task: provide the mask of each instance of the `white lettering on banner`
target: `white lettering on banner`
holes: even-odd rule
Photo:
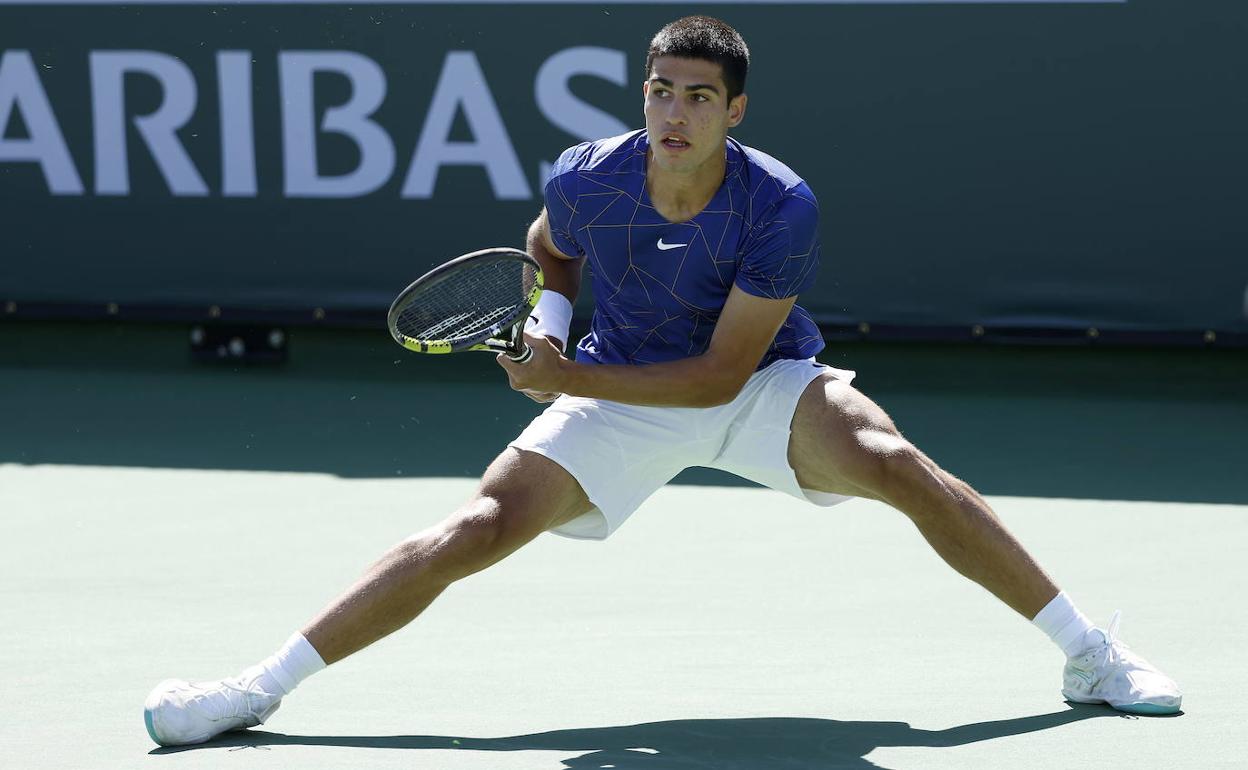
[[[257,195],[252,94],[251,51],[222,51],[217,54],[218,83],[220,107],[222,167],[222,194],[228,197],[253,197]]]
[[[40,165],[50,191],[56,195],[82,195],[84,188],[29,52],[24,50],[9,50],[0,55],[0,162],[34,162]],[[25,139],[3,137],[15,109],[20,110],[30,136]]]
[[[284,51],[279,54],[285,170],[285,194],[290,197],[322,197],[343,198],[363,196],[374,191],[386,183],[394,171],[395,149],[389,134],[370,118],[386,98],[386,82],[384,72],[375,61],[359,53],[343,51]],[[321,176],[317,168],[315,115],[313,93],[313,77],[315,72],[334,72],[345,76],[351,81],[352,95],[347,103],[326,110],[319,130],[345,135],[356,143],[361,155],[360,165],[353,171],[339,176]]]
[[[530,199],[532,194],[494,99],[475,55],[472,51],[452,51],[447,54],[402,190],[402,197],[422,199],[432,198],[438,170],[444,165],[480,165],[484,167],[496,198],[504,200]],[[452,142],[449,138],[456,114],[461,107],[474,139],[469,142]]]
[[[155,111],[147,115],[134,117],[134,123],[174,196],[206,196],[209,190],[175,133],[190,120],[196,107],[197,89],[190,69],[180,60],[166,54],[148,51],[92,51],[89,57],[93,99],[93,118],[95,138],[96,193],[100,195],[129,195],[129,179],[124,107],[124,79],[127,74],[144,74],[156,79],[162,87],[162,102]]]
[[[284,189],[286,197],[349,198],[372,194],[394,178],[397,151],[390,134],[373,117],[387,98],[387,77],[378,63],[363,54],[346,51],[284,51],[277,54]],[[88,52],[95,171],[94,192],[102,196],[127,196],[131,194],[130,123],[174,196],[205,196],[211,192],[178,135],[192,119],[199,105],[196,77],[182,60],[162,52],[133,50]],[[432,199],[444,166],[475,166],[483,170],[496,200],[528,200],[535,195],[479,62],[473,51],[451,51],[446,54],[400,191],[403,198]],[[84,186],[30,51],[0,50],[0,162],[37,162],[52,195],[83,195]],[[537,69],[533,90],[538,110],[552,125],[586,141],[624,132],[628,127],[616,117],[576,97],[569,88],[573,77],[594,77],[622,87],[627,85],[626,56],[621,50],[577,46],[553,54]],[[221,191],[224,197],[254,198],[258,195],[253,52],[225,49],[216,53]],[[317,138],[332,132],[356,144],[361,158],[349,173],[325,176],[318,167]],[[126,108],[126,77],[150,77],[158,87],[158,106],[147,115],[129,115]],[[326,108],[318,123],[314,80],[319,72],[346,77],[351,93],[346,103]],[[5,138],[11,118],[20,111],[30,136]],[[466,141],[451,141],[452,127],[461,111],[472,138]],[[539,161],[539,178],[544,184],[550,162]]]
[[[593,140],[626,132],[629,128],[615,116],[577,99],[569,89],[571,78],[582,74],[601,78],[622,87],[627,84],[626,57],[622,51],[598,47],[574,47],[554,54],[544,62],[538,71],[535,84],[535,97],[542,114],[554,125],[583,140]],[[543,160],[539,169],[539,177],[544,184],[549,175],[551,163]]]

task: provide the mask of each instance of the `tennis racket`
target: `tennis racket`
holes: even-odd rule
[[[501,351],[518,364],[528,361],[533,352],[523,340],[524,326],[542,291],[543,275],[538,262],[524,252],[513,248],[499,247],[481,250],[451,260],[420,277],[398,295],[388,312],[388,327],[395,340],[404,347],[415,352],[438,354],[466,351]]]

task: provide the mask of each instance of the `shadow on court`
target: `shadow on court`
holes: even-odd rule
[[[0,323],[0,463],[91,465],[327,473],[345,477],[476,476],[542,407],[507,389],[505,378],[489,355],[421,356],[401,350],[383,332],[293,330],[289,362],[279,366],[194,364],[189,359],[186,326]],[[1242,484],[1243,436],[1248,434],[1248,356],[1229,350],[1165,350],[832,343],[820,360],[859,372],[857,385],[887,409],[907,436],[936,460],[986,493],[1024,496],[1248,504],[1248,485]],[[679,476],[676,483],[744,484],[726,474],[697,468]]]
[[[560,768],[573,769],[614,767],[618,770],[662,770],[684,768],[714,768],[718,770],[878,768],[864,757],[879,747],[916,747],[947,748],[1060,727],[1075,722],[1095,718],[1124,717],[1107,707],[1072,704],[1067,711],[964,725],[943,730],[919,730],[903,722],[842,721],[806,718],[761,718],[678,720],[613,727],[558,730],[536,734],[496,738],[409,735],[391,736],[303,736],[254,730],[239,732],[200,746],[154,749],[152,755],[231,747],[317,746],[383,749],[487,751],[495,752],[538,751],[588,752],[561,760]]]

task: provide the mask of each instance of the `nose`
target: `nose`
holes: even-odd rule
[[[679,99],[672,99],[669,103],[664,119],[667,124],[675,126],[685,125],[687,120],[684,114],[684,108]]]

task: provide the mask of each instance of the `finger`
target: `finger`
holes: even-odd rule
[[[514,370],[509,365],[511,363],[504,354],[497,354],[496,361],[502,369],[503,368],[507,376],[509,385],[514,390],[521,391],[524,389],[517,386]]]
[[[536,347],[542,349],[549,349],[557,355],[563,356],[563,351],[554,339],[545,336],[535,337],[526,335],[526,342],[532,347]]]
[[[500,353],[496,355],[496,363],[507,372],[509,379],[514,383],[514,376],[518,373],[518,369],[521,365],[513,361],[504,353]]]

